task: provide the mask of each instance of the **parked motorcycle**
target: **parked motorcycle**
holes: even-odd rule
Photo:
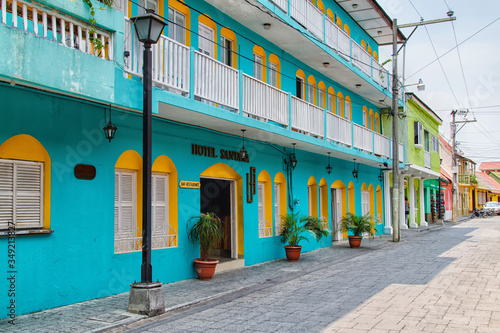
[[[473,218],[478,217],[485,218],[486,216],[486,211],[484,210],[480,210],[476,208],[471,215],[471,219],[475,219]]]

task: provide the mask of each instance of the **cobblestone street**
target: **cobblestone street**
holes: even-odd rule
[[[275,279],[268,281],[255,290],[245,290],[215,302],[139,322],[116,330],[131,332],[392,332],[500,332],[500,326],[500,216],[486,219],[478,219],[417,235],[405,241],[363,254],[305,274],[301,273],[298,278]]]

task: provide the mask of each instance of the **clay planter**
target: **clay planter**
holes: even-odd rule
[[[196,265],[196,270],[198,277],[198,279],[203,280],[211,280],[215,272],[216,267],[219,262],[218,260],[214,259],[208,259],[211,261],[204,261],[200,258],[196,258],[198,259],[194,259],[195,267]]]
[[[286,252],[286,256],[288,261],[295,262],[299,260],[301,252],[302,246],[294,246],[296,247],[288,246],[284,246]]]
[[[348,236],[349,244],[351,248],[359,248],[361,243],[361,241],[363,237],[359,236]]]

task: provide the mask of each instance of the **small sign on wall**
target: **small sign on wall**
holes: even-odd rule
[[[96,174],[96,168],[92,165],[81,164],[77,164],[74,169],[75,178],[87,180],[92,180],[95,178]]]
[[[198,189],[201,187],[200,182],[194,181],[179,181],[179,187],[181,188]]]

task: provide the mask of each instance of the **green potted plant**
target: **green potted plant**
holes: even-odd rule
[[[376,230],[373,221],[373,217],[369,214],[361,216],[349,213],[341,219],[341,224],[343,232],[348,232],[352,234],[348,236],[349,241],[349,245],[353,248],[358,248],[360,245],[364,234],[367,234],[372,240],[376,233]]]
[[[221,221],[215,213],[208,212],[206,213],[201,213],[200,216],[193,216],[188,221],[188,238],[196,245],[200,245],[201,257],[194,260],[199,280],[211,280],[215,272],[216,265],[220,262],[216,259],[209,258],[209,254],[212,249],[223,240],[224,233]]]
[[[302,247],[298,243],[303,240],[309,241],[303,234],[307,231],[313,234],[318,242],[323,236],[327,236],[329,232],[321,228],[321,221],[317,217],[309,216],[304,216],[298,217],[298,214],[289,213],[286,215],[281,216],[281,243],[288,244],[284,246],[286,252],[286,256],[289,261],[298,261]]]

